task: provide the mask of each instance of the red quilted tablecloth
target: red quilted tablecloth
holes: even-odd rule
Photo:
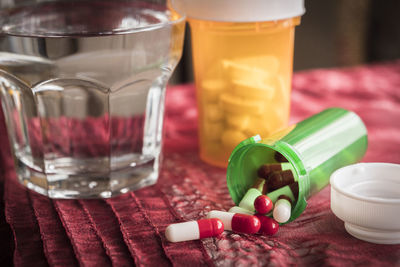
[[[227,210],[233,205],[228,193],[225,180],[225,170],[210,166],[200,161],[197,152],[197,112],[195,106],[194,89],[192,85],[184,85],[169,88],[167,93],[164,144],[164,158],[161,176],[157,185],[107,200],[52,200],[25,189],[16,182],[2,113],[0,117],[1,170],[0,175],[0,265],[31,266],[107,266],[111,265],[118,266],[201,266],[205,265],[230,266],[283,266],[292,265],[307,266],[318,265],[341,266],[357,265],[370,266],[391,266],[400,265],[400,245],[378,245],[360,241],[347,234],[342,223],[330,210],[330,187],[326,188],[310,200],[307,209],[296,221],[282,227],[276,236],[268,237],[224,232],[220,237],[181,243],[169,243],[164,236],[164,230],[169,223],[197,219],[212,209]],[[293,82],[291,122],[297,122],[325,108],[336,106],[347,108],[359,114],[366,124],[369,132],[369,149],[363,161],[400,163],[400,61],[390,63],[343,69],[319,70],[295,73]]]

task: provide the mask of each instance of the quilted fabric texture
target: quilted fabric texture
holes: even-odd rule
[[[324,265],[337,266],[361,265],[368,266],[391,266],[400,265],[400,245],[378,245],[360,241],[347,234],[342,223],[330,210],[330,190],[329,186],[311,199],[305,212],[295,221],[280,228],[277,236],[269,237],[224,232],[220,237],[181,243],[170,243],[165,239],[164,230],[169,223],[198,219],[212,209],[227,210],[233,205],[226,186],[225,170],[201,162],[197,153],[197,116],[194,85],[183,85],[169,88],[167,92],[164,134],[164,158],[161,175],[156,185],[131,193],[104,200],[51,200],[26,189],[17,182],[6,133],[3,116],[0,111],[0,140],[1,150],[0,195],[0,264],[20,266],[110,266],[206,266],[250,266]],[[317,70],[294,74],[293,82],[291,122],[297,122],[328,107],[337,106],[352,110],[359,114],[367,126],[369,135],[369,148],[363,162],[387,162],[400,163],[400,61],[390,63],[343,69]]]

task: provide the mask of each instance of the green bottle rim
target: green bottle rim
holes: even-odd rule
[[[309,180],[307,171],[305,169],[299,156],[289,144],[283,142],[277,141],[273,145],[265,144],[265,140],[262,142],[252,143],[248,144],[247,138],[245,144],[237,147],[237,148],[231,156],[227,170],[227,184],[229,192],[235,204],[238,205],[244,195],[251,187],[257,177],[254,173],[256,169],[252,169],[253,166],[247,166],[244,159],[253,153],[262,160],[262,158],[267,158],[269,154],[277,152],[281,153],[289,162],[292,165],[295,172],[294,174],[299,184],[298,198],[293,208],[291,217],[287,223],[292,221],[298,217],[305,209],[307,205],[308,188]],[[269,162],[273,164],[277,162]],[[263,151],[266,155],[263,156]]]
[[[266,139],[256,136],[246,139],[235,148],[230,157],[227,170],[227,186],[233,201],[237,204],[252,185],[257,177],[257,171],[260,166],[267,163],[278,163],[275,154],[280,152],[293,167],[293,173],[298,184],[298,193],[297,201],[293,205],[291,217],[288,222],[292,221],[301,215],[307,205],[307,199],[321,190],[329,183],[329,177],[332,172],[341,167],[357,162],[363,158],[368,146],[368,140],[367,129],[359,116],[351,111],[340,108],[329,108],[287,128],[273,134]],[[287,187],[282,193],[291,188]]]

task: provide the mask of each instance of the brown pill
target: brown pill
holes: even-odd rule
[[[277,199],[277,200],[281,199],[285,199],[291,203],[292,204],[293,204],[291,199],[289,199],[291,198],[285,195],[280,195]],[[297,200],[297,197],[296,198]]]
[[[280,153],[276,152],[274,156],[274,157],[277,162],[288,162],[288,160]]]
[[[289,185],[289,187],[291,190],[293,194],[293,195],[295,198],[296,199],[298,198],[299,188],[299,186],[297,182],[295,183],[293,183]]]
[[[275,171],[279,171],[282,170],[281,164],[277,163],[279,164],[264,164],[261,166],[259,168],[257,172],[258,176],[261,178],[267,179],[270,174]]]
[[[270,191],[273,191],[277,189],[295,182],[293,174],[291,170],[286,170],[284,171],[276,171],[270,174],[267,180],[267,186]]]
[[[262,184],[266,181],[265,180],[258,177],[257,177],[252,187],[253,188],[258,189],[264,185]]]
[[[266,194],[269,192],[268,189],[267,182],[265,182],[263,186],[262,193],[263,194],[265,195]]]
[[[267,190],[266,192],[266,180],[262,178],[257,177],[254,184],[253,184],[252,188],[254,188],[258,190],[263,194],[266,194]]]

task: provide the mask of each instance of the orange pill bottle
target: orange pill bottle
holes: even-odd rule
[[[173,0],[175,8],[187,14],[191,30],[194,69],[199,120],[199,131],[200,157],[205,161],[216,166],[227,167],[228,159],[235,146],[245,139],[256,134],[267,136],[272,133],[287,126],[289,118],[292,69],[293,61],[294,29],[300,22],[300,17],[304,12],[304,4],[302,0],[196,0]]]

